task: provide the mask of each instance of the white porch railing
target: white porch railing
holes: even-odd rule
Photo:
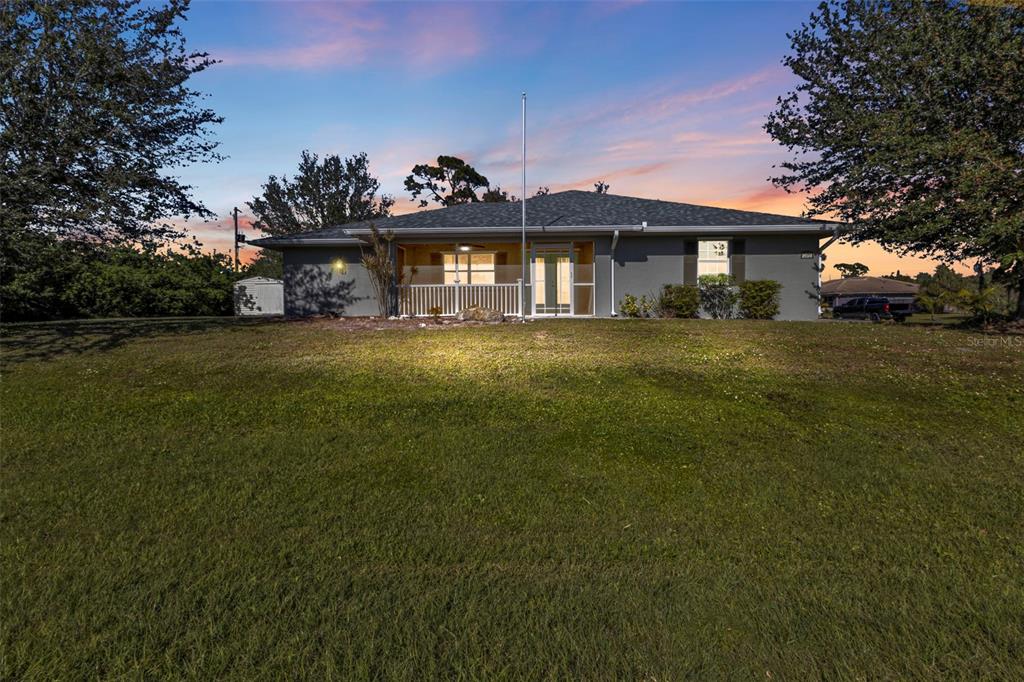
[[[438,284],[404,285],[398,287],[399,314],[411,316],[431,316],[431,308],[440,308],[440,314],[446,316],[455,315],[464,308],[477,306],[499,310],[507,315],[521,316],[521,306],[523,295],[521,280],[511,284]]]

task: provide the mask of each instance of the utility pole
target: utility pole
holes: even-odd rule
[[[239,270],[239,242],[238,219],[238,215],[239,211],[237,207],[235,207],[232,212],[233,216],[234,232],[234,270],[237,274]]]

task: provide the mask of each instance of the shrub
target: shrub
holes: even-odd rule
[[[698,284],[701,308],[713,319],[728,319],[733,317],[738,298],[732,276],[725,274],[703,275],[698,278]]]
[[[697,286],[665,284],[655,303],[655,311],[660,317],[671,318],[677,317],[682,318],[692,318],[697,317],[700,305],[699,292]]]
[[[915,301],[916,305],[922,310],[930,315],[931,320],[934,321],[936,313],[943,313],[947,305],[954,301],[954,296],[949,292],[937,286],[931,285],[927,285],[921,287]]]
[[[50,235],[29,234],[7,235],[0,242],[0,303],[5,321],[27,321],[94,317],[185,316],[231,315],[233,311],[233,283],[235,278],[229,258],[222,254],[204,254],[192,245],[185,245],[178,250],[101,245],[56,238]]]
[[[996,287],[989,286],[980,291],[963,289],[958,292],[956,299],[958,308],[970,312],[972,322],[986,324],[1001,317],[1002,303],[1000,293]]]
[[[627,293],[623,297],[620,307],[620,312],[624,317],[639,318],[649,317],[655,306],[655,301],[649,298],[645,295],[638,297]]]
[[[779,299],[781,284],[773,280],[748,280],[739,284],[739,312],[741,317],[748,319],[773,319],[779,312]]]

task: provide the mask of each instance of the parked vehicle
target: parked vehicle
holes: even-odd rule
[[[841,319],[867,319],[873,321],[892,319],[901,322],[913,312],[912,304],[893,306],[887,298],[879,297],[861,297],[852,299],[833,308],[833,317]]]

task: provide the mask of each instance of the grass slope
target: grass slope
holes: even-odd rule
[[[670,321],[571,321],[485,327],[350,332],[328,324],[101,325],[7,330],[2,388],[2,674],[4,678],[165,677],[222,678],[627,678],[1018,678],[1024,674],[1024,346],[961,332],[877,325]]]

